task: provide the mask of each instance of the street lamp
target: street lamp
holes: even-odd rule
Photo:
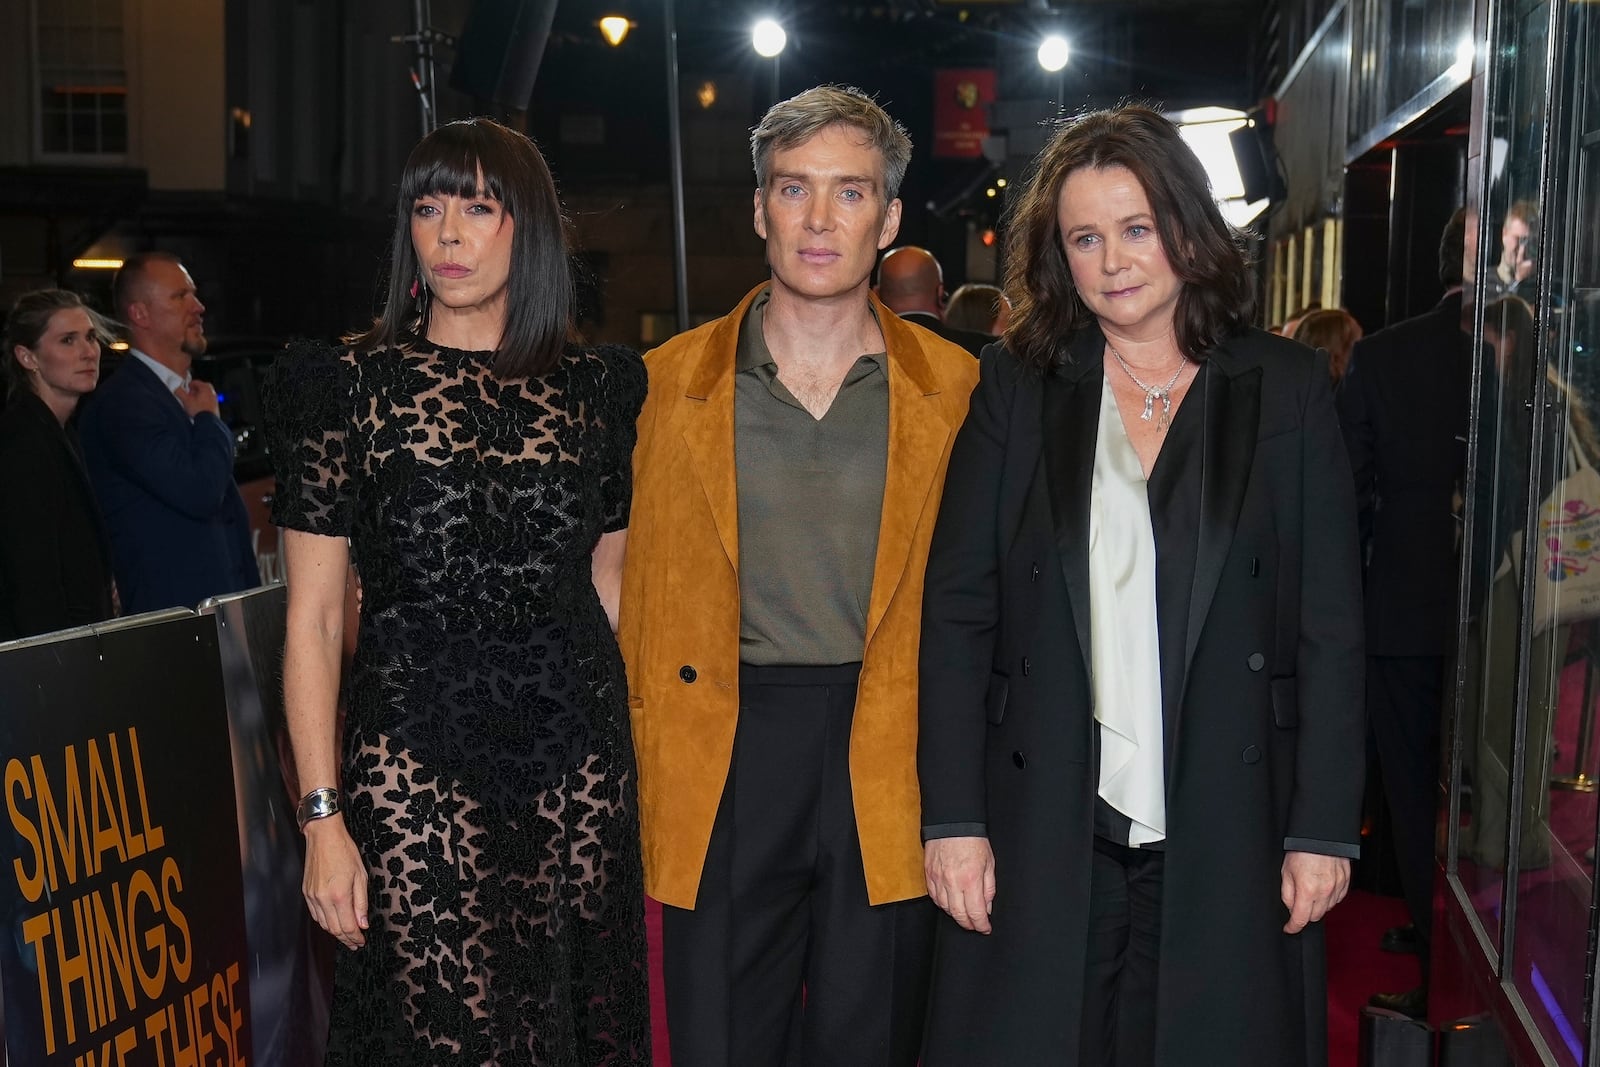
[[[766,58],[774,58],[781,54],[787,44],[787,35],[781,24],[770,18],[763,18],[754,24],[751,32],[752,46],[757,53]]]
[[[772,95],[774,104],[780,99],[779,76],[779,58],[787,43],[787,33],[775,19],[763,18],[756,22],[752,28],[751,35],[752,47],[759,56],[772,59]]]
[[[1069,63],[1070,49],[1068,41],[1060,34],[1052,34],[1045,37],[1038,46],[1037,57],[1038,63],[1046,72],[1055,73],[1060,71]]]
[[[1042,70],[1056,75],[1057,107],[1065,107],[1065,77],[1064,70],[1070,59],[1070,46],[1065,37],[1059,34],[1052,33],[1042,38],[1037,51],[1037,60]]]

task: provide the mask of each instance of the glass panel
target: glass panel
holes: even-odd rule
[[[1487,205],[1490,242],[1481,255],[1490,261],[1484,290],[1486,346],[1493,346],[1481,396],[1466,648],[1466,681],[1461,728],[1463,794],[1457,872],[1489,941],[1500,948],[1511,803],[1524,533],[1527,511],[1537,341],[1526,299],[1536,283],[1528,262],[1535,250],[1526,217],[1536,216],[1540,169],[1539,139],[1546,114],[1542,85],[1531,82],[1528,69],[1546,70],[1548,2],[1520,2],[1505,10],[1492,79],[1496,95],[1489,119],[1491,185]],[[1549,686],[1536,684],[1529,689],[1530,742],[1526,745],[1523,778],[1535,784],[1523,794],[1524,806],[1546,811],[1545,771],[1548,767]],[[1530,672],[1547,679],[1565,633],[1536,634],[1530,653]],[[1548,867],[1548,841],[1532,835],[1523,841],[1520,858],[1524,867]]]
[[[64,111],[46,110],[40,113],[41,127],[41,143],[43,151],[49,153],[65,152],[67,148],[67,116]]]
[[[95,154],[119,154],[126,151],[127,137],[126,103],[119,95],[125,91],[126,75],[123,64],[122,14],[120,4],[91,0],[35,0],[38,74],[42,88],[40,113],[41,147],[45,153]]]
[[[95,49],[91,61],[101,68],[110,68],[118,72],[119,76],[116,80],[120,82],[120,71],[123,55],[123,36],[120,24],[107,27],[103,26],[97,31]]]
[[[1592,305],[1580,282],[1598,271],[1587,234],[1594,209],[1594,177],[1584,146],[1584,131],[1600,123],[1600,116],[1586,100],[1586,84],[1600,74],[1594,49],[1594,5],[1567,2],[1557,6],[1566,48],[1561,90],[1567,105],[1557,116],[1555,148],[1546,164],[1545,218],[1531,226],[1523,258],[1549,270],[1550,285],[1542,292],[1536,281],[1509,284],[1504,264],[1518,254],[1510,234],[1503,235],[1499,278],[1510,294],[1486,308],[1485,342],[1528,332],[1538,344],[1547,402],[1541,406],[1542,440],[1538,482],[1538,536],[1534,537],[1533,656],[1530,663],[1525,796],[1517,818],[1522,822],[1522,864],[1517,876],[1517,934],[1510,973],[1537,1031],[1558,1064],[1586,1063],[1590,904],[1594,898],[1595,794],[1595,702],[1600,695],[1600,561],[1600,385],[1595,374]],[[1545,11],[1535,10],[1522,25],[1523,59],[1517,93],[1541,94],[1548,67],[1532,61],[1549,34]],[[1542,107],[1533,107],[1533,117],[1543,122]]]
[[[1542,763],[1530,754],[1526,802],[1520,814],[1523,837],[1544,865],[1530,868],[1526,858],[1518,877],[1517,931],[1511,975],[1539,1031],[1559,1064],[1585,1063],[1588,960],[1596,835],[1596,703],[1600,698],[1600,447],[1600,377],[1595,358],[1600,251],[1594,239],[1600,116],[1592,86],[1600,76],[1595,5],[1567,2],[1558,9],[1565,20],[1564,108],[1549,165],[1552,190],[1545,203],[1543,254],[1552,260],[1549,291],[1533,294],[1533,313],[1548,316],[1548,329],[1535,331],[1548,366],[1539,488],[1539,530],[1534,625],[1548,640],[1547,659],[1532,666],[1528,745],[1544,749]]]
[[[125,97],[103,97],[105,110],[102,116],[101,133],[101,150],[107,153],[122,154],[127,152],[127,117],[123,108]]]

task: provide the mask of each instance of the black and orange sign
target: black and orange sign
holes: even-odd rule
[[[249,988],[232,771],[214,622],[197,618],[0,652],[0,758],[7,831],[0,834],[0,898],[13,929],[0,945],[5,1004],[5,1044],[12,1063],[101,1067],[151,1064],[167,1067],[244,1067],[251,1057]]]
[[[988,106],[996,99],[996,71],[988,68],[939,70],[935,72],[935,102],[934,117],[935,133],[932,153],[935,158],[979,158],[982,154],[982,142],[989,132]]]

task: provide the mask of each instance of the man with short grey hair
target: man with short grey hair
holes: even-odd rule
[[[859,90],[827,86],[774,105],[753,133],[754,228],[765,244],[772,275],[727,316],[675,338],[645,357],[651,382],[634,455],[635,491],[618,633],[629,673],[648,892],[663,903],[667,1019],[674,1061],[696,1067],[912,1067],[918,1060],[928,986],[933,915],[923,876],[916,763],[917,663],[923,572],[949,454],[978,372],[967,352],[901,320],[869,290],[875,257],[896,237],[902,207],[896,196],[912,147],[903,130]]]

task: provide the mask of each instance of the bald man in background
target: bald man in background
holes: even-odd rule
[[[943,284],[942,269],[936,257],[926,249],[914,246],[900,246],[885,253],[880,262],[877,290],[880,300],[903,319],[921,326],[977,355],[995,339],[990,335],[949,327],[943,321],[943,310],[947,297]]]
[[[207,598],[250,589],[260,584],[246,509],[233,478],[235,439],[220,417],[218,396],[212,386],[191,376],[193,360],[205,352],[204,311],[191,276],[177,256],[160,251],[135,254],[124,263],[113,284],[113,303],[129,331],[130,355],[89,400],[79,426],[86,463],[109,533],[114,570],[124,614],[174,607],[195,607]]]

